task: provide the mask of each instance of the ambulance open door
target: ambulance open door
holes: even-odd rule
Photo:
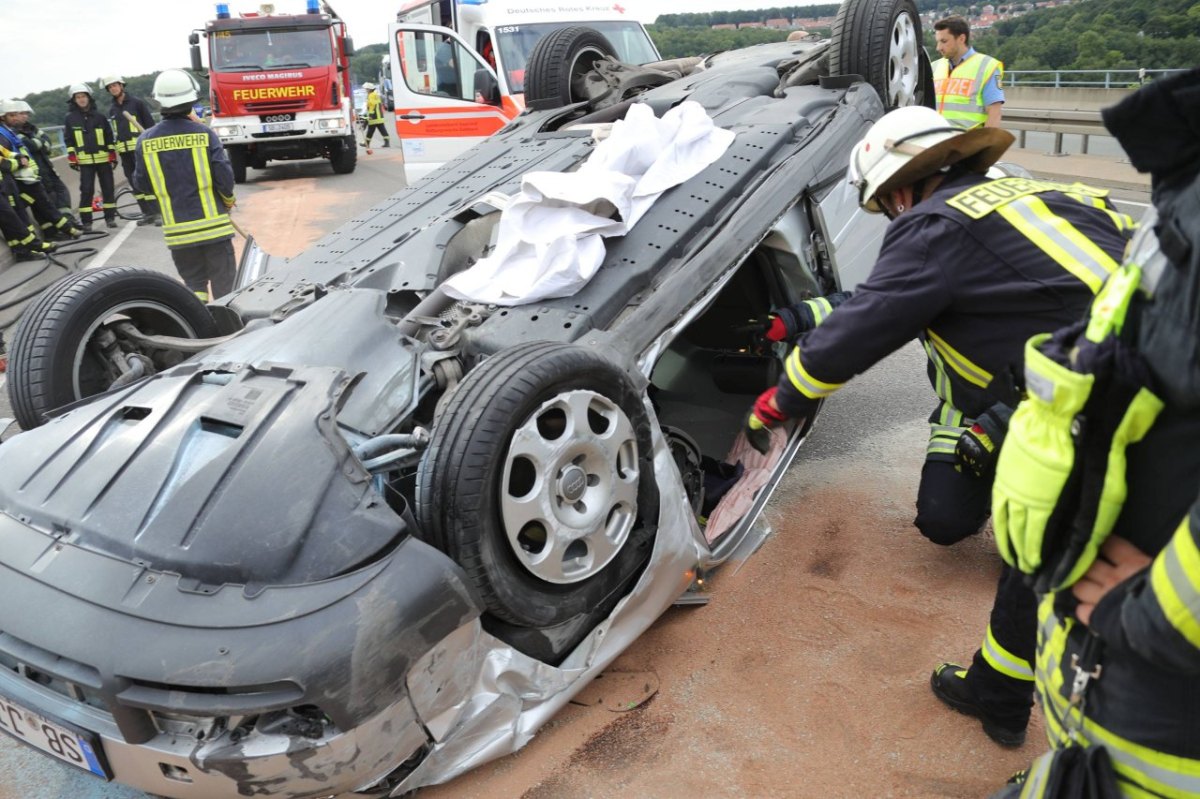
[[[414,24],[393,24],[390,44],[393,83],[395,131],[402,145],[407,180],[410,184],[505,125],[511,116],[503,110],[495,72],[454,32],[446,28]]]

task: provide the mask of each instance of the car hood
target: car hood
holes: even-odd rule
[[[154,569],[178,574],[196,590],[225,584],[292,585],[340,575],[372,560],[406,531],[404,521],[387,505],[349,446],[348,437],[366,438],[363,433],[342,430],[344,417],[369,428],[385,408],[391,416],[410,403],[417,356],[384,321],[379,293],[357,291],[327,297],[280,324],[246,334],[160,375],[71,407],[63,415],[0,446],[0,510],[66,542]],[[331,331],[329,317],[355,321]]]

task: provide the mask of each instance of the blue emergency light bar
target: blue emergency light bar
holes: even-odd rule
[[[319,0],[307,0],[307,14],[315,14],[319,13]]]
[[[218,3],[216,6],[217,19],[230,19],[229,5],[226,3]]]

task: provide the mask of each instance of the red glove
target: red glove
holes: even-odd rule
[[[74,152],[69,152],[67,156],[69,167],[74,170],[78,171],[79,168],[77,156]]]
[[[115,165],[118,161],[117,152],[110,150],[108,154],[108,162]]]
[[[759,395],[747,419],[745,431],[748,442],[759,452],[766,455],[770,448],[771,438],[769,429],[784,422],[788,419],[773,403],[777,388],[773,387]]]

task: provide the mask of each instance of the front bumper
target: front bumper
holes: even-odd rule
[[[114,780],[171,799],[219,799],[252,796],[297,798],[337,796],[372,786],[430,742],[410,699],[407,686],[412,666],[453,632],[477,619],[479,611],[457,565],[415,538],[404,539],[388,556],[353,573],[317,583],[261,590],[249,596],[241,586],[226,586],[210,594],[191,592],[174,575],[157,573],[58,541],[0,512],[0,695],[41,716],[97,735]]]

